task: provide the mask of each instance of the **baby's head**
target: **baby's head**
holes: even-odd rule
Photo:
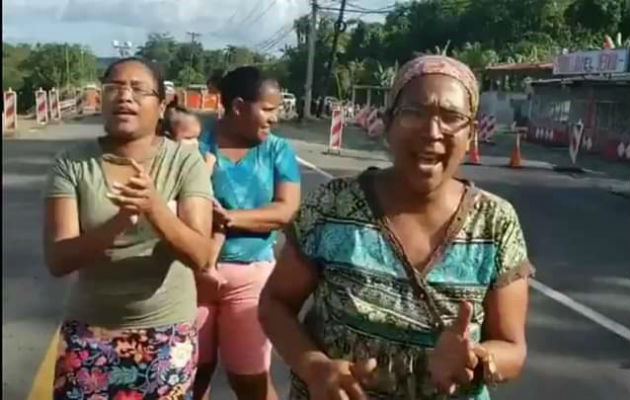
[[[201,125],[197,116],[185,108],[180,106],[174,105],[176,106],[170,106],[165,110],[164,125],[165,134],[175,141],[192,144],[196,144],[201,131]]]

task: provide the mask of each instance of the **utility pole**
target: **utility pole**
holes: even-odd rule
[[[196,38],[200,37],[201,35],[200,33],[194,32],[187,32],[186,34],[190,36],[191,38],[191,46],[190,51],[191,49],[190,60],[189,71],[188,75],[188,79],[189,85],[191,82],[191,75],[193,67],[193,63],[194,49],[193,45],[195,44]]]
[[[79,67],[80,73],[80,79],[79,77],[80,84],[83,84],[84,79],[85,81],[85,77],[84,60],[84,50],[82,45],[81,44],[80,51],[80,69]]]
[[[317,14],[317,0],[312,0],[312,4],[310,24],[310,30],[308,38],[308,56],[305,89],[305,97],[303,113],[305,118],[311,118],[312,89],[314,65],[315,47],[317,30],[316,32]]]
[[[69,87],[70,85],[70,70],[69,59],[68,48],[68,44],[66,43],[64,47],[65,53],[66,76],[66,87]]]
[[[340,9],[339,16],[335,24],[335,28],[334,32],[332,48],[327,69],[327,71],[324,75],[324,84],[320,87],[323,91],[325,97],[330,81],[330,76],[333,72],[336,59],[337,48],[339,36],[342,30],[345,30],[345,28],[341,29],[344,24],[343,18],[346,5],[346,0],[341,0],[341,5]],[[322,110],[325,102],[321,102],[318,106],[318,115],[321,115]]]

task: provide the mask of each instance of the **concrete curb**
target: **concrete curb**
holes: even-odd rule
[[[615,189],[609,189],[609,192],[612,194],[623,197],[625,198],[630,199],[630,192],[626,192]]]

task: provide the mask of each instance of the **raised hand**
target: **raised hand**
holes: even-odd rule
[[[307,383],[311,400],[365,400],[367,399],[362,386],[369,386],[375,379],[374,373],[377,366],[376,359],[368,359],[370,360],[361,361],[354,363],[343,360],[328,360],[315,362],[311,366],[311,378]]]
[[[430,377],[432,383],[440,394],[453,394],[456,390],[458,385],[469,383],[474,379],[474,370],[479,360],[477,356],[473,350],[474,346],[469,337],[469,327],[472,314],[472,307],[470,303],[466,302],[461,302],[457,317],[453,324],[444,330],[440,336],[433,352],[429,355],[428,366]]]
[[[131,177],[128,183],[124,185],[117,182],[112,183],[113,193],[106,194],[112,201],[124,211],[134,214],[150,213],[154,208],[159,196],[154,186],[152,178],[144,171],[144,168],[132,159],[131,163],[136,171],[136,175]]]

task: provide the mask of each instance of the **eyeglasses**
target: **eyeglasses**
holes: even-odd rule
[[[146,97],[154,96],[159,98],[159,93],[154,89],[150,88],[145,85],[141,84],[136,84],[128,85],[117,83],[102,83],[102,89],[103,97],[108,99],[112,99],[121,94],[123,90],[127,89],[131,90],[133,99],[136,101],[139,101]]]
[[[434,106],[418,106],[410,107],[400,106],[394,110],[394,115],[397,119],[399,124],[404,128],[421,129],[426,129],[434,116],[438,117],[438,125],[442,134],[449,136],[454,136],[473,121],[473,117],[463,114],[459,112]]]

